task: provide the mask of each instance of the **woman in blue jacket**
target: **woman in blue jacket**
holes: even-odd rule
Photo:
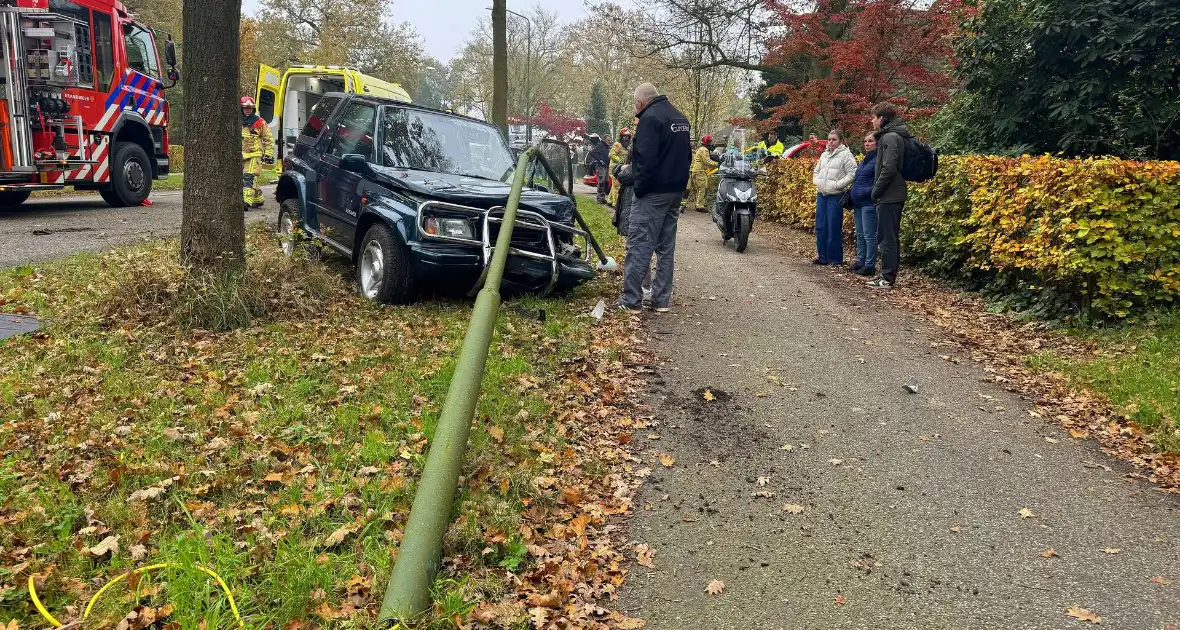
[[[855,264],[851,267],[852,271],[862,276],[875,276],[878,251],[877,230],[878,219],[876,209],[871,198],[876,162],[876,137],[871,133],[864,138],[865,154],[856,171],[850,193],[854,214],[857,256]]]

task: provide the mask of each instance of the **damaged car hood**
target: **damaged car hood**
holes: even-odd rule
[[[506,205],[512,187],[504,182],[447,173],[380,167],[373,165],[372,168],[377,180],[398,189],[419,201],[434,200],[482,209]],[[539,213],[549,220],[569,225],[573,222],[573,203],[569,198],[556,194],[526,188],[521,194],[521,208]]]

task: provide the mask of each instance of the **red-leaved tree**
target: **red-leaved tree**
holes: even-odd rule
[[[969,8],[962,0],[829,0],[817,0],[803,11],[795,0],[768,0],[768,5],[785,27],[782,35],[769,41],[766,64],[791,69],[791,80],[771,86],[766,92],[783,98],[783,104],[767,108],[771,118],[760,125],[770,129],[785,119],[798,118],[806,124],[827,128],[839,126],[853,133],[870,127],[869,109],[876,103],[887,99],[905,108],[909,118],[922,118],[933,114],[944,103],[954,82],[950,72],[955,64],[951,39]]]
[[[573,137],[585,134],[586,124],[582,119],[560,113],[554,110],[547,104],[541,103],[538,108],[538,113],[530,120],[533,126],[546,130],[550,135],[563,140],[568,140]]]

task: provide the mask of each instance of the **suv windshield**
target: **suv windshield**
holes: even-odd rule
[[[500,133],[494,126],[449,115],[394,106],[382,107],[381,162],[384,166],[448,173],[485,179],[504,180],[512,173],[514,161]]]

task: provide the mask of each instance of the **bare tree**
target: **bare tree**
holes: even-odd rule
[[[595,7],[596,11],[606,13],[609,21],[615,24],[626,18],[637,22],[636,37],[628,44],[634,56],[660,56],[672,67],[694,70],[724,67],[755,71],[765,70],[768,66],[762,62],[766,39],[774,34],[765,0],[653,0],[627,12],[616,5],[602,4]]]
[[[244,223],[240,159],[241,148],[239,92],[239,32],[241,20],[241,0],[186,0],[183,7],[183,33],[186,46],[184,120],[188,135],[186,142],[186,184],[184,188],[181,245],[181,260],[193,270],[214,273],[238,270],[244,266]]]

